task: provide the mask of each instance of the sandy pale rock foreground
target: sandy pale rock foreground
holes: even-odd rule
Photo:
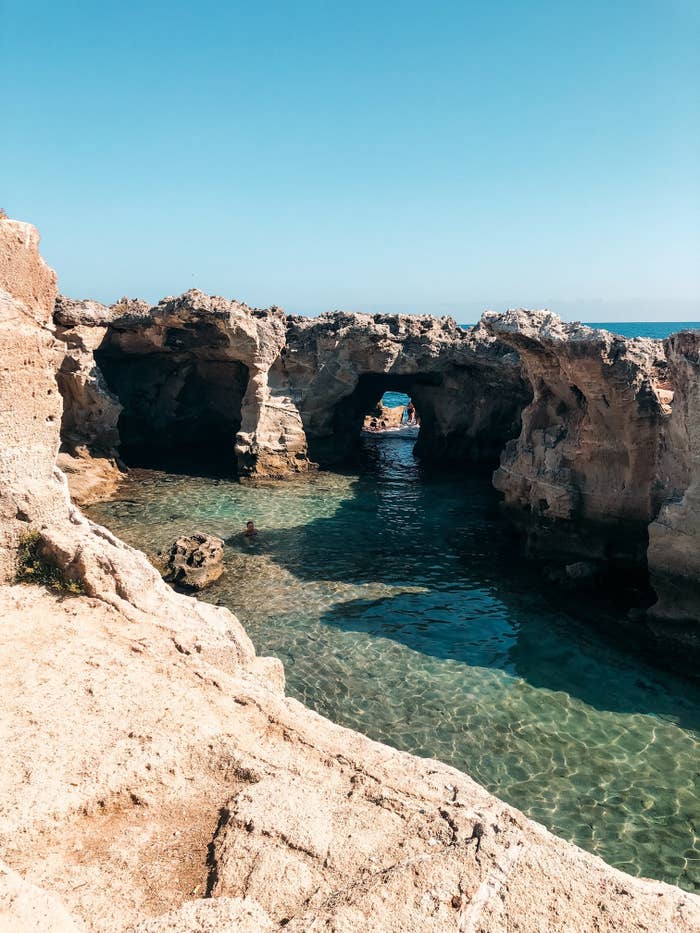
[[[67,914],[78,929],[99,930],[288,930],[395,931],[694,930],[700,923],[700,899],[667,885],[633,879],[554,836],[487,793],[465,775],[442,764],[397,752],[329,722],[284,696],[253,669],[228,671],[204,659],[205,652],[182,647],[177,632],[158,624],[131,621],[98,600],[83,597],[59,599],[37,587],[5,587],[0,595],[4,698],[0,734],[4,755],[1,784],[0,846],[11,871],[0,875],[5,910],[18,910],[42,890],[38,920],[26,919],[25,930],[69,929]]]
[[[55,378],[66,355],[51,326],[55,279],[38,255],[38,235],[30,225],[0,220],[0,621],[0,749],[0,931],[149,931],[343,931],[638,931],[688,931],[700,929],[700,898],[668,885],[631,878],[543,829],[452,768],[390,749],[324,719],[284,695],[281,664],[258,657],[240,622],[226,610],[173,593],[144,556],[86,519],[70,501],[65,478],[56,467],[62,408]],[[38,585],[12,585],[19,547],[30,531],[44,559],[85,595],[59,596]]]

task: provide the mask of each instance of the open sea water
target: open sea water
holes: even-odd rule
[[[116,501],[92,506],[90,515],[151,556],[167,549],[178,535],[201,529],[226,539],[226,573],[202,598],[228,606],[240,618],[261,654],[274,654],[284,662],[289,693],[330,718],[398,748],[451,763],[544,825],[624,870],[700,890],[700,687],[653,667],[614,634],[631,628],[605,604],[569,605],[567,595],[551,587],[516,550],[509,529],[498,517],[498,498],[487,474],[438,475],[424,470],[413,456],[413,438],[398,433],[363,438],[364,457],[354,473],[325,473],[276,484],[240,485],[236,481],[137,470]],[[251,545],[240,533],[250,517],[262,531]],[[671,324],[636,326],[645,335],[660,336]],[[395,395],[384,402],[405,403],[406,397]]]

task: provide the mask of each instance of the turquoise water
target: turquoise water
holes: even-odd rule
[[[628,337],[644,337],[662,339],[673,333],[683,330],[700,330],[700,322],[584,322],[590,327],[597,329],[604,329]],[[460,325],[466,328],[473,325]]]
[[[700,330],[700,322],[609,322],[605,323],[587,322],[590,327],[598,329],[604,329],[628,337],[644,337],[662,339],[673,333],[683,330]]]
[[[229,606],[240,617],[260,653],[277,655],[285,664],[289,693],[332,719],[399,748],[452,763],[554,831],[626,870],[700,890],[700,791],[698,786],[700,691],[691,684],[647,665],[611,640],[608,634],[619,622],[605,606],[571,607],[517,553],[506,526],[498,520],[497,503],[487,475],[449,477],[426,474],[412,456],[412,442],[399,436],[366,438],[364,466],[354,475],[328,473],[275,485],[245,486],[232,481],[142,472],[117,501],[93,507],[90,514],[151,555],[167,548],[178,534],[201,529],[226,538],[226,574],[203,598]],[[248,517],[262,529],[257,541],[248,547],[240,533]]]

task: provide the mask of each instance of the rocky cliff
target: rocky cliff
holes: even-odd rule
[[[317,450],[321,457],[344,457],[356,442],[365,416],[374,409],[385,391],[400,391],[412,397],[422,426],[415,453],[427,459],[463,463],[477,460],[494,463],[507,439],[518,434],[520,413],[530,394],[521,376],[517,357],[480,327],[466,332],[450,318],[437,319],[430,316],[349,314],[336,312],[312,319],[288,317],[286,345],[281,365],[300,415],[312,451]]]
[[[0,220],[0,333],[4,347],[0,386],[0,500],[3,534],[0,550],[0,650],[4,702],[0,711],[3,768],[0,774],[0,927],[10,930],[183,931],[338,930],[398,931],[693,930],[700,926],[700,899],[667,885],[631,878],[547,832],[452,768],[392,750],[324,720],[283,695],[281,667],[272,660],[258,659],[241,625],[229,612],[173,593],[142,555],[84,517],[69,500],[65,480],[55,467],[62,413],[56,379],[66,350],[49,328],[55,280],[38,256],[36,231],[26,225]],[[61,598],[41,586],[10,585],[20,543],[29,530],[39,537],[42,559],[59,569],[83,594]],[[169,330],[158,323],[146,345],[149,351]],[[163,315],[195,316],[176,305]]]
[[[376,406],[385,390],[403,390],[413,397],[423,424],[417,453],[440,460],[495,462],[506,440],[518,433],[520,410],[529,398],[528,387],[521,377],[517,357],[480,327],[466,333],[450,319],[334,313],[313,320],[284,316],[278,309],[254,310],[242,304],[192,291],[176,299],[165,299],[154,308],[124,299],[109,309],[94,302],[77,302],[61,297],[56,307],[57,333],[66,346],[60,385],[65,398],[64,447],[68,453],[111,449],[134,461],[193,450],[217,453],[243,476],[280,477],[313,468],[313,455],[345,457],[357,443],[364,417]]]
[[[299,415],[270,376],[271,365],[278,359],[285,340],[284,314],[276,309],[260,310],[193,290],[177,298],[167,298],[151,309],[145,302],[124,299],[109,308],[93,302],[78,302],[62,297],[55,308],[59,336],[67,345],[61,386],[69,408],[95,407],[84,387],[93,388],[100,418],[80,418],[80,431],[73,433],[72,446],[104,447],[106,435],[114,425],[115,401],[117,405],[117,438],[110,433],[111,444],[123,455],[154,460],[190,452],[196,457],[207,451],[232,464],[237,460],[242,475],[282,476],[310,468]],[[96,385],[95,368],[99,372],[101,385]]]
[[[660,341],[624,338],[577,324],[566,324],[548,312],[511,311],[501,315],[484,315],[484,326],[519,353],[523,371],[533,390],[532,400],[523,412],[521,433],[505,447],[493,484],[504,494],[506,504],[527,513],[531,536],[540,551],[562,547],[562,536],[556,533],[565,522],[569,530],[568,545],[573,553],[605,559],[615,556],[616,550],[638,561],[644,558],[647,526],[657,513],[665,491],[659,481],[661,439],[669,414],[668,368]]]
[[[60,298],[55,310],[56,334],[64,347],[58,382],[64,399],[61,464],[78,502],[110,493],[120,476],[116,460],[157,465],[188,454],[199,461],[213,457],[245,477],[282,477],[348,459],[357,445],[363,421],[387,390],[406,392],[414,401],[421,423],[415,454],[438,463],[465,466],[479,461],[495,466],[494,483],[535,554],[575,560],[583,557],[643,579],[651,521],[653,579],[668,593],[656,613],[673,614],[672,591],[685,592],[676,612],[686,616],[696,601],[694,577],[671,552],[690,549],[681,512],[695,513],[692,489],[680,507],[692,470],[693,392],[698,380],[690,358],[676,343],[627,338],[562,321],[548,312],[487,313],[479,325],[466,331],[450,320],[427,316],[332,313],[309,319],[285,315],[278,309],[261,310],[193,291],[152,306],[125,298],[112,307]]]
[[[673,335],[663,343],[668,365],[668,379],[673,391],[671,414],[664,433],[660,459],[659,485],[664,491],[664,501],[649,529],[648,561],[653,586],[660,599],[650,612],[656,619],[694,621],[700,620],[700,332],[683,332]]]

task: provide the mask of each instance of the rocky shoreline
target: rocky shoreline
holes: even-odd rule
[[[111,307],[59,297],[55,309],[56,336],[65,348],[58,379],[64,402],[60,463],[78,503],[110,495],[119,479],[119,457],[160,457],[189,450],[219,457],[246,479],[279,478],[345,462],[352,454],[365,419],[387,390],[406,392],[414,400],[421,424],[415,455],[435,464],[467,469],[475,463],[494,467],[494,481],[515,526],[522,528],[533,555],[560,555],[565,562],[593,561],[610,574],[649,574],[658,599],[648,614],[674,638],[674,623],[700,623],[698,484],[698,368],[700,332],[684,332],[662,341],[622,337],[576,324],[564,324],[550,312],[487,313],[478,325],[466,331],[447,318],[333,313],[310,319],[287,316],[278,308],[262,310],[192,291],[149,308],[144,302],[124,298]]]
[[[582,505],[588,518],[657,523],[650,549],[651,570],[689,583],[697,571],[692,547],[661,545],[662,539],[685,542],[696,529],[695,335],[682,335],[660,348],[560,333],[561,324],[536,314],[526,319],[547,345],[548,364],[529,389],[511,345],[532,340],[524,320],[490,318],[466,335],[448,320],[337,314],[306,322],[191,292],[149,310],[135,301],[104,309],[91,303],[58,302],[54,325],[55,277],[39,257],[37,232],[28,224],[0,219],[0,337],[2,341],[0,448],[0,608],[5,702],[0,723],[5,759],[0,816],[0,927],[16,930],[304,930],[436,931],[698,929],[700,898],[663,883],[632,878],[546,831],[451,767],[392,750],[318,716],[284,695],[284,673],[276,659],[258,658],[241,624],[227,611],[175,593],[141,554],[80,514],[56,458],[101,460],[114,482],[123,435],[136,447],[147,427],[163,444],[174,426],[191,430],[204,405],[237,431],[238,470],[257,477],[313,469],[313,443],[358,425],[382,387],[411,391],[433,451],[487,460],[501,451],[521,418],[521,436],[509,452],[512,476],[527,455],[535,465],[526,485],[519,475],[516,495],[561,511]],[[18,557],[29,532],[38,535],[40,559],[59,570],[80,594],[61,596],[41,586],[13,586]],[[597,421],[578,395],[554,399],[559,350],[571,355],[571,371],[604,374],[600,395],[612,414]],[[601,467],[588,427],[594,423],[614,438],[631,417],[633,452],[612,471],[607,500],[595,494]],[[121,366],[160,419],[143,422],[144,409],[118,380]],[[577,421],[565,420],[565,438],[546,435],[550,419],[575,410]],[[551,472],[567,481],[547,498]],[[580,453],[587,468],[580,476],[568,465]],[[232,412],[221,399],[240,397],[240,411]],[[659,432],[648,461],[642,454]]]

